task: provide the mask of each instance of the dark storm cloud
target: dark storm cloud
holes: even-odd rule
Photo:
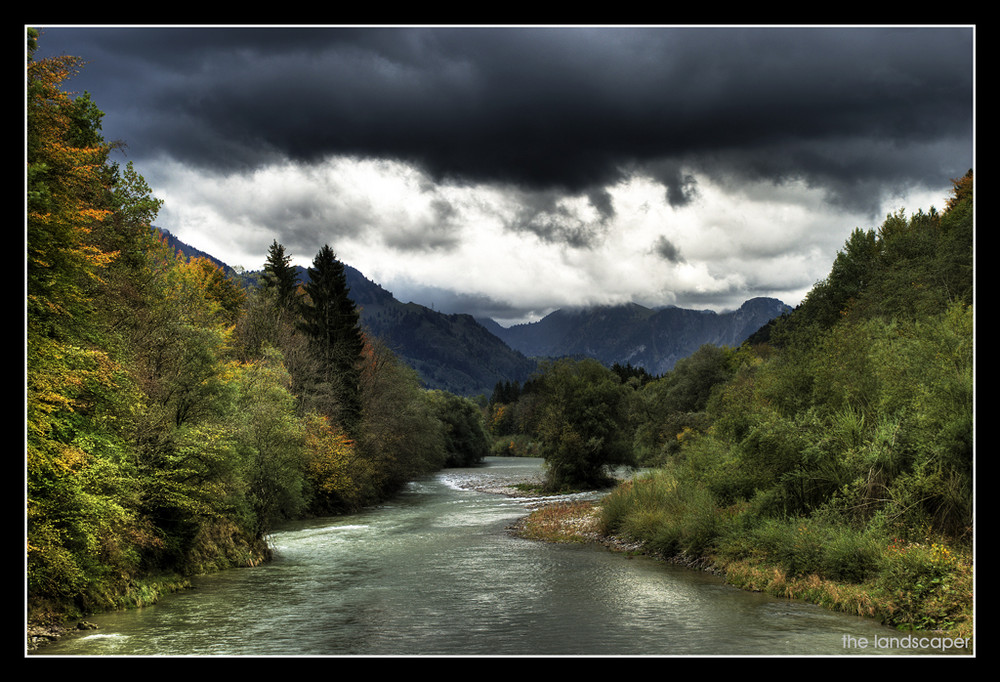
[[[612,199],[608,193],[595,189],[588,197],[588,202],[600,214],[597,220],[587,220],[580,217],[577,212],[563,203],[564,196],[555,190],[517,193],[517,209],[505,226],[507,230],[532,233],[544,242],[564,244],[572,248],[582,249],[596,246],[607,227],[607,219],[614,215]]]
[[[631,29],[378,28],[374,29],[53,29],[42,33],[42,53],[73,53],[90,61],[79,83],[107,113],[105,134],[126,141],[133,156],[169,155],[184,163],[222,171],[250,168],[279,159],[313,163],[333,154],[392,158],[417,164],[437,180],[495,183],[589,194],[603,216],[613,211],[597,192],[637,169],[663,182],[671,205],[682,206],[697,193],[691,170],[732,181],[801,179],[828,192],[830,200],[852,206],[870,206],[884,190],[959,176],[972,164],[972,29],[919,28]]]
[[[655,242],[652,248],[652,253],[672,263],[683,263],[684,259],[677,246],[672,243],[665,237],[661,235]]]

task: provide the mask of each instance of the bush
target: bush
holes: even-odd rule
[[[702,556],[711,550],[719,534],[722,522],[711,493],[700,484],[683,484],[670,473],[662,470],[622,485],[603,500],[601,521],[605,532],[618,534],[630,539],[642,542],[648,550],[666,556],[681,554]]]
[[[821,571],[824,576],[834,580],[859,583],[869,578],[877,572],[881,556],[875,540],[864,533],[848,528],[841,527],[836,529],[831,528],[830,536],[824,548]]]
[[[728,553],[745,556],[749,553],[744,547],[754,547],[759,558],[765,562],[778,566],[791,576],[803,576],[814,574],[827,579],[849,582],[861,582],[875,574],[879,569],[881,557],[877,542],[865,533],[843,525],[831,524],[814,519],[800,517],[789,519],[765,519],[749,531],[745,544],[729,540],[723,548]]]
[[[875,581],[886,607],[893,613],[893,624],[920,629],[950,629],[971,617],[972,574],[971,562],[955,553],[947,546],[934,542],[910,543],[894,538],[881,555],[880,572]]]
[[[507,457],[542,457],[539,443],[529,436],[521,434],[514,434],[500,437],[495,437],[491,447],[490,454],[494,456]]]

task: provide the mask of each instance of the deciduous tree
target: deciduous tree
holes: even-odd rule
[[[627,424],[628,403],[632,390],[622,384],[618,376],[593,359],[579,361],[562,360],[549,364],[541,374],[541,416],[538,429],[546,465],[546,487],[552,490],[579,487],[599,487],[611,483],[610,469],[616,466],[633,464],[633,456]]]

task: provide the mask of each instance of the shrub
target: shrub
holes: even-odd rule
[[[662,470],[622,485],[603,500],[601,521],[605,532],[619,534],[630,539],[643,542],[650,551],[667,556],[679,554],[702,556],[711,550],[719,534],[722,522],[712,495],[706,488],[695,483],[681,483],[672,473]]]
[[[892,538],[881,555],[880,572],[875,582],[888,608],[893,614],[893,621],[896,625],[922,629],[937,628],[948,629],[971,617],[970,596],[972,592],[972,576],[971,563],[950,548],[937,542],[911,543]]]
[[[865,533],[843,525],[830,524],[820,520],[800,517],[785,520],[767,519],[748,531],[749,538],[746,544],[757,549],[763,560],[778,566],[792,576],[815,574],[828,579],[850,582],[861,582],[879,570],[880,553],[875,541]],[[740,545],[731,541],[726,544],[727,551],[737,551]]]
[[[521,434],[513,434],[494,438],[490,451],[491,456],[510,457],[541,457],[539,443],[529,436]]]

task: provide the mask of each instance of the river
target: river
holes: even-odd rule
[[[390,503],[350,516],[323,518],[289,524],[273,534],[274,560],[257,568],[237,569],[195,579],[193,589],[165,597],[155,606],[93,616],[99,630],[75,632],[36,653],[47,656],[319,656],[738,655],[822,655],[914,653],[912,649],[892,650],[884,646],[900,633],[869,620],[832,612],[814,605],[738,590],[711,575],[642,557],[630,558],[596,546],[547,544],[513,537],[505,528],[528,511],[531,500],[468,489],[473,483],[530,479],[540,473],[541,459],[489,458],[485,468],[447,470],[415,483]]]

